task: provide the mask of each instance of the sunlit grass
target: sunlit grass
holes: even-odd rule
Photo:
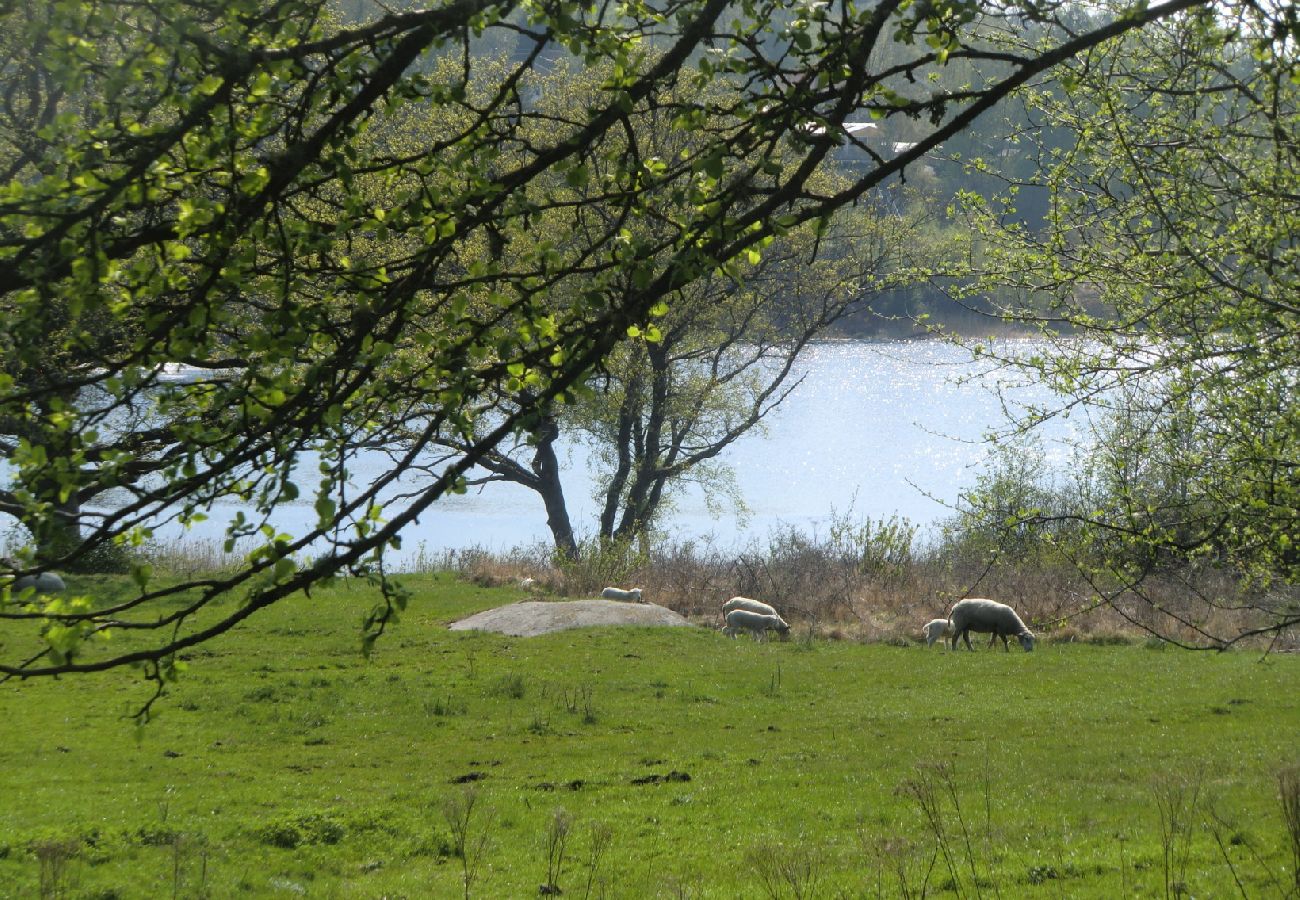
[[[442,577],[411,576],[411,609],[368,662],[361,659],[358,623],[372,596],[362,583],[344,583],[259,613],[246,628],[198,650],[154,722],[138,735],[127,715],[148,691],[132,674],[0,685],[0,797],[0,896],[40,897],[42,882],[77,896],[462,896],[465,872],[446,810],[472,790],[476,809],[468,834],[481,857],[472,897],[534,897],[551,876],[567,896],[706,896],[864,896],[943,895],[1110,897],[1133,891],[1159,896],[1179,882],[1197,896],[1239,896],[1233,872],[1251,896],[1281,896],[1275,885],[1294,884],[1276,773],[1297,760],[1299,661],[1293,656],[1209,655],[1131,646],[1049,646],[1030,654],[814,641],[759,644],[704,629],[594,629],[526,639],[447,631],[444,625],[473,611],[523,598],[523,590],[479,587]],[[1188,832],[1162,838],[1160,802],[1196,788]],[[559,809],[572,821],[557,876],[547,845]],[[608,849],[592,858],[604,828]]]

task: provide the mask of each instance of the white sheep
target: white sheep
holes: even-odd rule
[[[952,629],[951,646],[955,651],[959,639],[964,639],[968,649],[972,649],[969,635],[971,631],[979,633],[992,633],[994,639],[1002,637],[1005,652],[1008,648],[1007,636],[1016,636],[1026,652],[1033,651],[1036,638],[1010,606],[987,599],[969,598],[960,601],[953,607],[950,618]]]
[[[733,638],[742,631],[747,631],[756,639],[765,640],[767,630],[775,630],[782,639],[787,638],[791,627],[778,615],[758,613],[747,609],[737,608],[726,613],[726,625],[723,630],[724,634]]]
[[[936,642],[947,636],[952,634],[952,627],[951,620],[943,618],[936,618],[927,623],[922,630],[927,643],[927,647],[932,647]]]
[[[743,609],[763,615],[779,616],[777,610],[769,604],[741,596],[734,596],[723,605],[722,612],[724,618],[734,609]]]
[[[627,590],[621,589],[614,587],[606,587],[602,590],[601,597],[605,599],[615,600],[619,601],[641,603],[645,602],[642,598],[642,590],[640,587]]]

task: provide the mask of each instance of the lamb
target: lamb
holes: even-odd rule
[[[1002,637],[1005,651],[1009,651],[1007,636],[1016,636],[1025,651],[1032,652],[1036,638],[1011,607],[988,599],[968,598],[958,602],[951,611],[951,625],[952,629],[951,646],[953,650],[957,649],[958,639],[964,639],[968,649],[972,649],[969,634],[972,630],[978,633],[991,633],[994,638]]]
[[[643,603],[645,602],[642,598],[642,589],[638,587],[628,590],[621,589],[614,587],[607,587],[602,590],[601,597],[605,599],[627,602]]]
[[[935,642],[953,633],[951,620],[942,618],[936,618],[927,623],[922,630],[927,643],[927,647],[932,647]]]
[[[775,608],[763,602],[740,596],[734,596],[723,605],[722,612],[724,618],[734,609],[743,609],[763,615],[780,616]]]
[[[758,613],[747,609],[736,608],[726,614],[727,625],[723,630],[724,634],[734,638],[741,630],[748,631],[756,639],[765,639],[767,630],[775,630],[782,639],[788,638],[790,627],[779,615]]]

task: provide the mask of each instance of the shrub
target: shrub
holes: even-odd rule
[[[565,593],[575,596],[579,596],[597,593],[605,586],[633,586],[633,582],[639,582],[638,574],[644,570],[649,561],[649,552],[641,541],[630,540],[598,540],[580,542],[578,558],[574,559],[557,558],[554,563],[562,575]]]

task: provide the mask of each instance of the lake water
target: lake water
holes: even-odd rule
[[[1050,394],[1044,388],[1016,383],[1010,373],[992,371],[959,348],[935,341],[826,343],[810,349],[800,367],[801,386],[768,420],[765,435],[750,434],[727,449],[718,459],[732,469],[749,514],[741,520],[734,512],[711,513],[700,490],[690,490],[678,499],[663,528],[676,538],[711,536],[720,546],[740,545],[788,525],[815,531],[837,514],[862,519],[897,515],[929,527],[950,515],[963,490],[972,486],[988,455],[985,433],[1009,425],[1008,410],[994,389],[1000,386],[1013,414],[1025,403],[1050,403]],[[403,534],[402,557],[426,551],[480,547],[500,551],[550,540],[541,501],[533,492],[513,484],[493,484],[440,502]],[[581,534],[594,531],[598,506],[592,497],[593,481],[584,447],[569,443],[562,448],[566,494],[574,527]],[[1073,438],[1068,420],[1049,427],[1049,453],[1064,461],[1068,449],[1062,439]],[[304,524],[310,515],[308,507],[301,512]]]
[[[788,525],[814,531],[839,514],[858,521],[898,515],[927,528],[949,517],[963,490],[971,487],[988,456],[985,433],[1008,426],[1007,408],[994,389],[1001,386],[1014,414],[1019,404],[1051,402],[1045,388],[1013,384],[1010,373],[991,372],[962,349],[934,341],[836,342],[811,347],[798,370],[804,382],[768,420],[765,435],[751,434],[728,448],[718,459],[731,468],[749,514],[742,518],[730,510],[711,512],[699,490],[686,490],[662,525],[674,538],[710,537],[720,546],[739,546]],[[464,495],[444,498],[405,531],[397,562],[417,554],[480,547],[497,551],[551,541],[541,501],[534,493],[512,484],[492,484]],[[597,510],[585,447],[569,443],[560,448],[571,518],[580,536],[594,532]],[[221,504],[209,520],[185,534],[174,525],[158,531],[161,539],[220,543],[225,523],[238,507]],[[276,526],[290,533],[302,533],[316,517],[309,501],[283,508]],[[1068,421],[1051,425],[1049,451],[1065,461],[1071,425]],[[354,481],[365,481],[368,473],[354,465]]]

